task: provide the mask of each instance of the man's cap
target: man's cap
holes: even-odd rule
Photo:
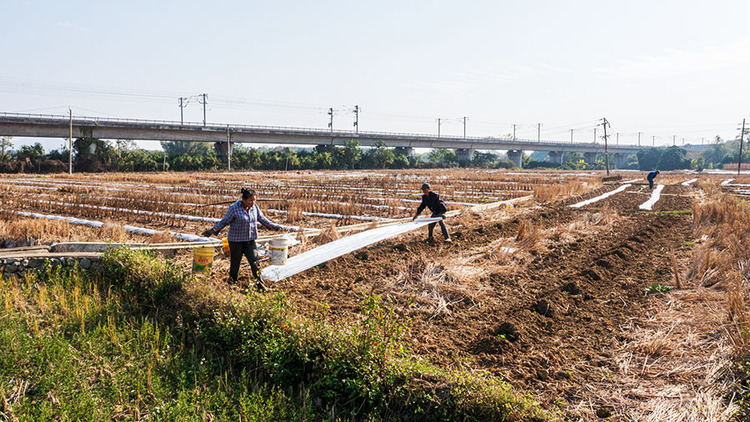
[[[427,183],[423,183],[421,187],[421,189],[430,189],[430,185]]]

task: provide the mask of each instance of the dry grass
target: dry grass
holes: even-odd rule
[[[534,197],[538,202],[548,204],[564,200],[573,196],[581,195],[598,188],[601,187],[601,181],[587,180],[576,180],[567,182],[547,184],[540,184],[533,187],[533,193]]]
[[[16,243],[23,242],[29,242],[32,238],[38,243],[47,243],[55,240],[67,238],[70,232],[71,224],[67,221],[25,218],[19,217],[15,215],[4,213],[0,222],[0,233],[2,233],[1,239],[13,239]]]
[[[430,313],[432,318],[451,315],[458,308],[468,308],[481,306],[481,298],[486,292],[488,288],[483,285],[482,281],[488,276],[486,272],[476,267],[463,263],[444,265],[434,261],[430,261],[420,257],[400,266],[397,276],[387,281],[385,287],[389,294],[398,297],[412,301],[416,309]]]

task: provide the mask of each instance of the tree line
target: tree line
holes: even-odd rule
[[[461,161],[452,149],[436,149],[420,154],[411,154],[404,148],[388,148],[382,140],[376,147],[362,148],[355,139],[343,146],[321,145],[310,148],[275,147],[271,148],[253,148],[234,144],[231,153],[231,170],[370,169],[442,168],[451,167],[496,168],[512,168],[516,165],[503,153],[475,151],[470,160]],[[78,172],[202,171],[223,170],[227,169],[227,147],[225,143],[177,142],[162,142],[162,151],[140,149],[131,141],[110,141],[88,138],[78,138],[73,143],[73,171]],[[677,147],[646,148],[626,158],[625,168],[643,170],[659,170],[717,168],[729,163],[737,163],[740,141],[726,142],[717,137],[712,145],[705,149],[697,159],[689,159],[685,149]],[[42,144],[24,145],[14,150],[11,138],[0,138],[0,173],[51,173],[68,171],[68,148],[45,152]],[[565,152],[562,164],[550,162],[542,151],[529,155],[523,154],[522,167],[576,170],[605,169],[604,155],[600,154],[594,162],[587,162],[581,153]],[[609,162],[612,167],[615,159],[611,155]]]

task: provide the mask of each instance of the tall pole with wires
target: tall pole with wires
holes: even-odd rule
[[[355,133],[358,133],[358,117],[360,109],[358,106],[359,105],[355,105],[354,111],[355,117],[354,125],[355,129]]]
[[[207,98],[207,94],[203,93],[205,94],[200,95],[202,96],[203,114],[203,127],[206,127],[206,112]]]
[[[603,118],[602,121],[601,125],[603,126],[604,130],[604,134],[605,156],[605,161],[606,173],[608,177],[610,175],[609,170],[608,149],[608,141],[607,128],[609,125],[609,123],[606,118]]]
[[[743,119],[742,128],[740,134],[739,156],[738,161],[738,169],[737,174],[740,175],[742,160],[743,141],[745,134],[745,119]]]
[[[333,108],[329,108],[329,110],[327,114],[330,116],[330,120],[328,124],[328,128],[329,127],[331,132],[333,132],[333,122],[334,112]]]
[[[467,118],[465,115],[463,118],[463,137],[465,140],[466,136],[466,126]]]
[[[437,118],[437,136],[439,139],[441,132],[441,118]]]
[[[180,121],[182,126],[184,123],[184,115],[183,111],[185,105],[183,102],[188,98],[182,97],[179,98],[180,115],[181,119]]]
[[[72,175],[73,171],[72,166],[72,139],[73,133],[72,114],[72,110],[69,106],[69,175]]]
[[[540,142],[540,137],[541,125],[543,124],[539,123],[538,124],[538,137],[537,141]]]

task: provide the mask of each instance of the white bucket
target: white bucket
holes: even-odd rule
[[[288,239],[284,238],[279,238],[277,239],[273,239],[270,241],[269,252],[269,261],[271,265],[284,265],[287,263],[288,255],[288,249],[291,243]]]

